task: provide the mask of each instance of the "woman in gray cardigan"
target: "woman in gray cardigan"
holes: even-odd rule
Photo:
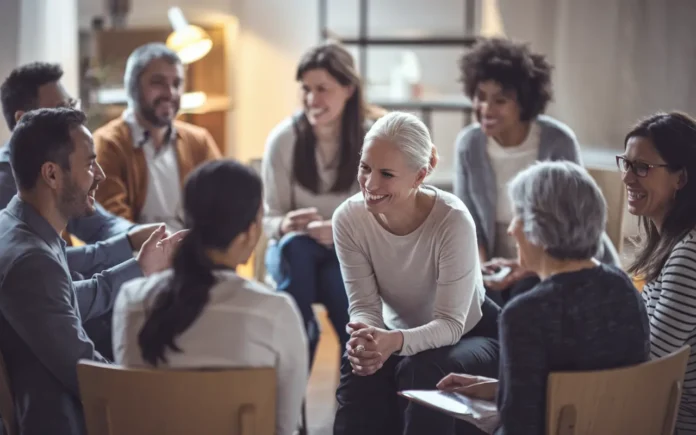
[[[506,186],[513,177],[536,161],[551,160],[566,160],[581,164],[579,146],[572,130],[559,121],[542,114],[552,97],[551,74],[552,67],[542,54],[531,53],[527,45],[503,39],[489,39],[481,41],[463,57],[460,64],[466,94],[472,99],[477,123],[468,126],[459,134],[456,143],[455,193],[467,206],[475,220],[481,260],[483,264],[484,278],[489,295],[502,305],[512,297],[529,289],[539,282],[537,276],[519,267],[514,240],[507,235],[507,227],[512,215],[509,204],[501,193],[506,191]],[[619,264],[618,255],[605,233],[597,258],[607,264]]]

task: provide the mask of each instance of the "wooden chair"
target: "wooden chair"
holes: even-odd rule
[[[77,368],[86,424],[89,435],[147,435],[156,434],[179,435],[201,434],[212,435],[275,435],[276,407],[276,381],[275,368],[208,370],[165,370],[133,369],[81,360]]]
[[[547,435],[623,434],[640,435],[672,435],[681,398],[683,381],[690,352],[690,346],[685,346],[677,351],[660,359],[630,367],[608,370],[585,372],[552,373],[549,377],[547,395]]]
[[[9,377],[7,373],[6,366],[2,355],[0,352],[0,416],[6,435],[17,435],[16,417],[15,414],[14,399],[11,390]]]

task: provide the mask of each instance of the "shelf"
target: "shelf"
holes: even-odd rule
[[[369,99],[370,103],[380,106],[386,109],[393,110],[401,109],[402,110],[420,110],[441,111],[472,112],[472,105],[471,100],[464,96],[455,96],[453,97],[441,97],[406,100],[400,100],[385,98],[373,98]]]
[[[418,37],[362,37],[352,38],[342,37],[326,29],[323,32],[324,38],[336,39],[345,45],[371,46],[444,46],[467,47],[471,46],[477,42],[477,38],[468,36],[440,36]]]
[[[231,103],[229,98],[224,95],[209,95],[199,92],[189,92],[181,96],[179,115],[190,114],[201,114],[231,110]],[[105,88],[97,91],[97,104],[108,106],[110,105],[117,106],[123,106],[127,105],[127,96],[124,88]]]

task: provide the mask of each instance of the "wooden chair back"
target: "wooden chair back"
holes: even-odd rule
[[[634,435],[672,435],[681,398],[683,381],[690,352],[690,346],[685,346],[675,352],[660,359],[629,367],[601,371],[552,373],[549,377],[547,395],[547,435],[629,434]]]
[[[78,375],[88,435],[149,435],[156,434],[179,435],[201,434],[212,435],[274,435],[276,428],[276,381],[275,368],[209,370],[159,370],[126,368],[83,360],[78,363]]]

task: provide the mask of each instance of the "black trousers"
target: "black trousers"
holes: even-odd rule
[[[435,434],[439,435],[462,434],[482,434],[477,428],[462,421],[457,421],[457,428],[455,433],[455,419],[442,413],[407,400],[397,395],[398,391],[410,389],[434,389],[438,381],[451,372],[463,373],[497,378],[499,353],[497,323],[499,307],[487,298],[483,306],[483,317],[476,327],[454,345],[425,351],[412,356],[392,355],[376,373],[370,376],[358,376],[352,373],[352,368],[345,353],[342,359],[340,381],[336,394],[338,405],[334,426],[334,435],[412,435]]]
[[[502,308],[512,299],[530,290],[540,283],[539,277],[535,276],[530,276],[521,279],[502,291],[498,291],[486,289],[487,296]]]

